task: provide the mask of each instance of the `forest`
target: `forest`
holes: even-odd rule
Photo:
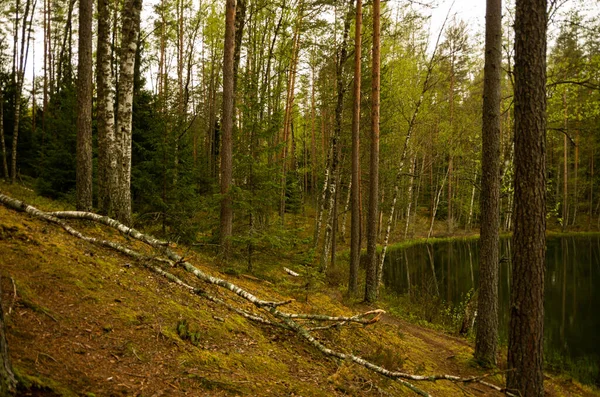
[[[481,235],[475,357],[484,368],[498,365],[498,248],[500,235],[513,235],[512,278],[506,391],[515,395],[543,395],[542,354],[545,233],[600,232],[600,177],[597,169],[600,129],[600,9],[596,3],[573,0],[487,0],[486,26],[473,26],[459,16],[467,2],[456,1],[437,27],[432,21],[440,6],[436,2],[360,0],[153,0],[16,0],[0,2],[0,135],[4,186],[22,184],[39,196],[63,202],[79,211],[107,215],[125,228],[134,227],[169,242],[212,255],[221,268],[249,273],[302,246],[294,267],[323,284],[339,286],[351,297],[373,304],[389,291],[383,281],[387,250],[408,241]],[[168,260],[183,264],[186,255]]]

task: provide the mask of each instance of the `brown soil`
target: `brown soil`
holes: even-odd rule
[[[413,395],[410,391],[395,382],[352,364],[331,360],[290,332],[249,322],[224,307],[195,296],[150,272],[131,259],[72,237],[58,227],[0,206],[0,264],[2,307],[6,316],[8,339],[12,361],[22,385],[20,396],[251,396]],[[376,325],[323,331],[317,336],[331,348],[357,354],[389,369],[418,374],[445,373],[464,376],[481,375],[485,373],[471,362],[472,347],[466,340],[414,325],[398,318],[387,315]],[[302,281],[283,273],[271,283],[252,277],[222,275],[209,256],[187,252],[186,257],[203,270],[227,279],[261,297],[271,299],[302,298]],[[347,307],[324,291],[312,294],[308,303],[295,302],[287,310],[336,314],[356,313],[366,308],[359,305]],[[436,396],[502,395],[478,384],[460,385],[445,381],[414,383]],[[547,379],[546,387],[550,396],[597,396],[593,390],[561,377]],[[130,244],[141,250],[141,245],[125,240],[116,233],[89,223],[74,223],[77,228],[89,234]],[[250,310],[248,305],[211,286],[201,286],[212,294]],[[489,378],[492,383],[502,384],[502,375]],[[187,335],[180,330],[187,326]]]

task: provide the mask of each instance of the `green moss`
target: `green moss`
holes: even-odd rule
[[[55,393],[60,396],[67,397],[76,397],[79,395],[57,381],[41,376],[34,376],[28,374],[16,367],[15,366],[14,370],[18,385],[19,390],[23,392],[27,392],[35,390],[42,391],[50,391]]]

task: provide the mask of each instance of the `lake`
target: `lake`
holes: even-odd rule
[[[544,351],[546,363],[553,368],[567,371],[582,382],[600,384],[600,289],[600,235],[587,236],[548,237],[547,242],[545,288]],[[403,249],[390,250],[386,260],[383,278],[387,289],[399,294],[419,292],[439,296],[442,300],[455,306],[464,301],[467,293],[477,285],[479,255],[478,240],[456,240],[451,242],[439,242],[431,244],[422,244]],[[500,342],[505,345],[508,337],[509,297],[511,270],[511,238],[503,238],[500,243],[499,310],[499,328]]]

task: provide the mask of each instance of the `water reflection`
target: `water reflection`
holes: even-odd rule
[[[589,383],[600,383],[600,316],[596,313],[600,308],[600,294],[594,287],[600,288],[600,236],[571,236],[567,237],[551,237],[547,239],[545,299],[545,360],[552,367],[568,370],[580,380]],[[468,240],[419,245],[400,250],[391,250],[387,257],[384,272],[384,281],[387,287],[400,294],[412,294],[415,288],[425,289],[446,301],[457,305],[468,292],[477,285],[479,256],[478,240]],[[510,264],[511,253],[510,239],[502,239],[500,243],[499,330],[501,343],[506,343],[508,332],[508,309],[511,271]]]

